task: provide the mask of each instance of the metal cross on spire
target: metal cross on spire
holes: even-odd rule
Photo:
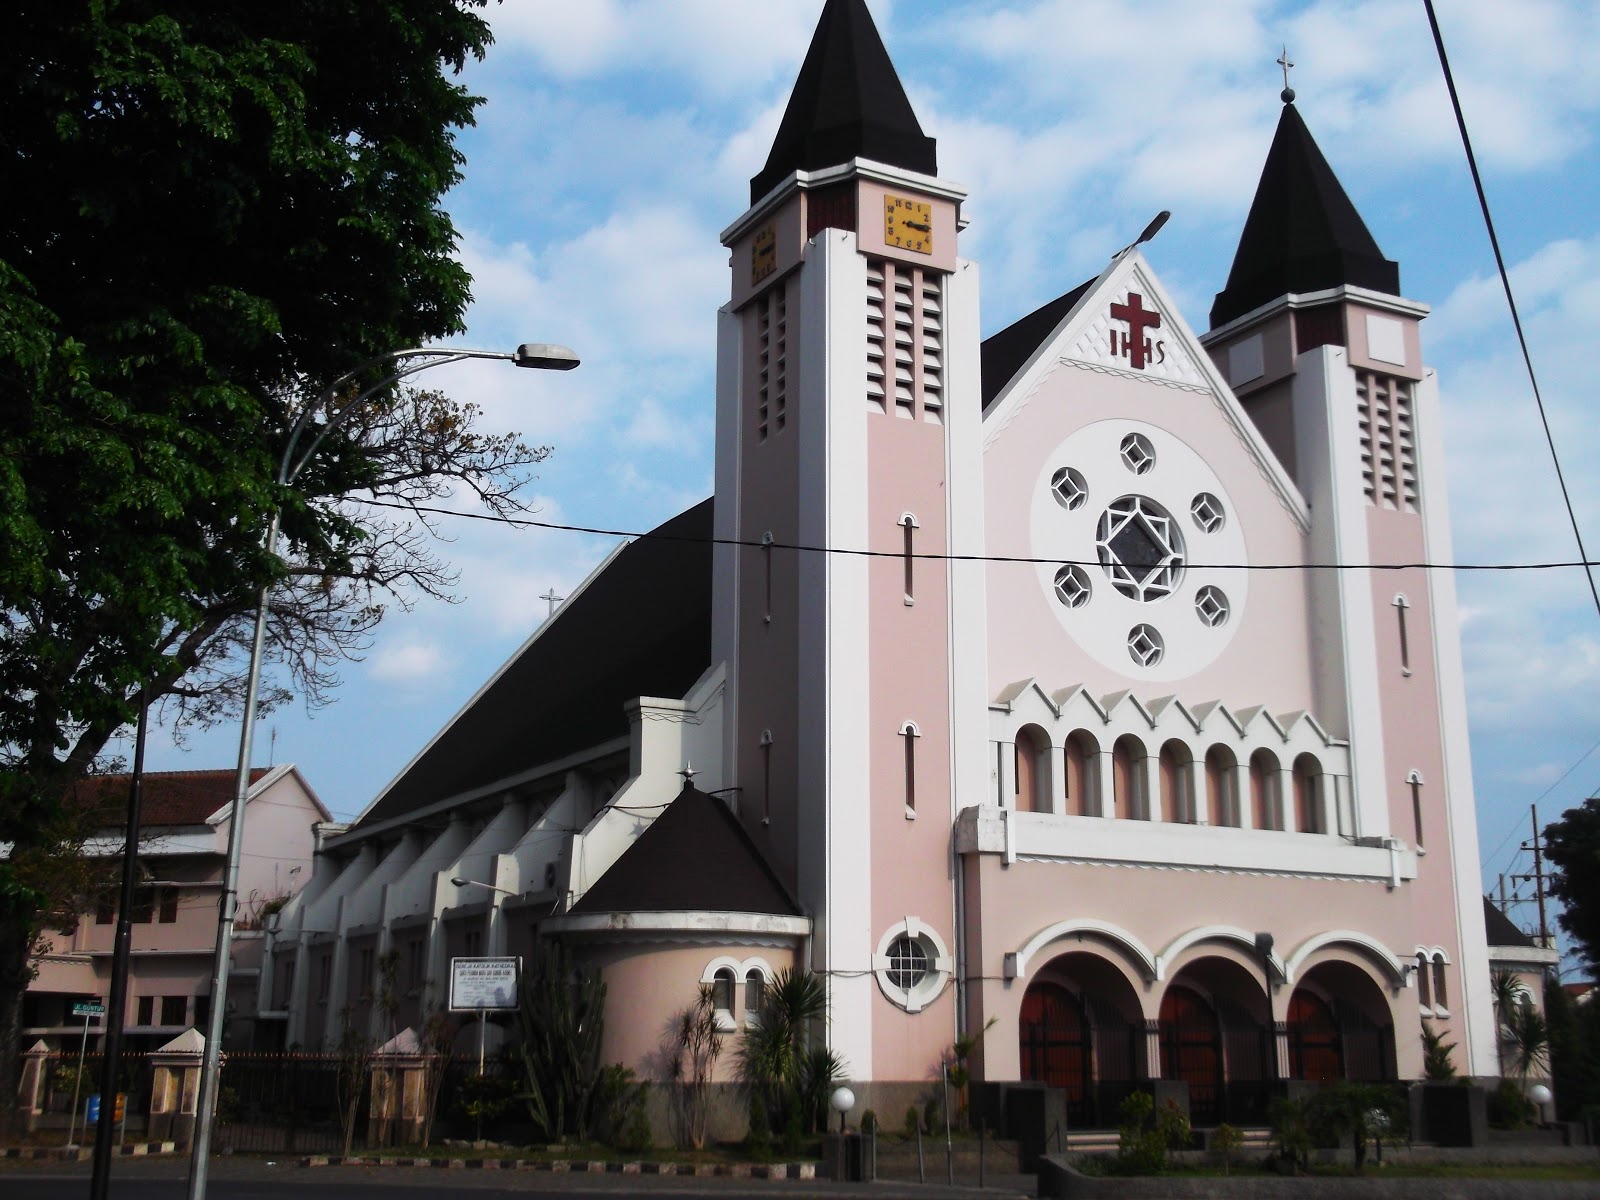
[[[1281,97],[1285,104],[1293,103],[1296,94],[1290,85],[1290,71],[1295,65],[1289,58],[1286,45],[1284,45],[1281,55],[1276,61],[1283,71],[1284,81],[1284,86]]]
[[[553,616],[557,604],[566,599],[556,594],[553,586],[544,594],[538,597],[548,603],[548,611],[547,616]]]
[[[694,777],[700,773],[693,768],[691,762],[686,762],[686,766],[677,773],[684,779],[686,786],[691,784]]]

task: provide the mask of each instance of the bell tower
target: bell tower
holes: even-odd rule
[[[1412,900],[1418,945],[1444,947],[1458,978],[1445,990],[1459,1002],[1433,1005],[1432,1019],[1462,1043],[1472,1073],[1494,1073],[1497,1063],[1482,906],[1474,887],[1478,849],[1448,513],[1437,379],[1422,361],[1420,326],[1429,309],[1400,295],[1399,266],[1385,257],[1310,133],[1286,86],[1284,106],[1226,286],[1216,297],[1205,342],[1216,364],[1309,503],[1311,561],[1346,564],[1346,569],[1313,573],[1310,614],[1323,642],[1314,683],[1319,710],[1351,745],[1357,836],[1372,845],[1391,840],[1416,850],[1420,864]],[[1435,563],[1436,569],[1370,570],[1364,564]]]
[[[935,142],[924,134],[863,0],[827,0],[767,162],[751,183],[751,206],[721,237],[730,252],[731,298],[720,312],[717,401],[715,657],[730,667],[726,777],[738,785],[738,814],[815,922],[810,967],[828,975],[831,1043],[854,1080],[918,1078],[952,1036],[956,924],[949,832],[962,779],[978,801],[985,782],[981,572],[952,574],[947,555],[981,549],[982,509],[976,269],[956,255],[963,190],[938,178]],[[962,644],[954,630],[969,621],[974,635]]]

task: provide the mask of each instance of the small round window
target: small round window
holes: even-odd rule
[[[1051,488],[1056,501],[1064,508],[1070,511],[1074,511],[1082,507],[1088,498],[1088,485],[1083,475],[1074,468],[1064,467],[1056,471],[1052,477]]]
[[[927,976],[929,970],[927,953],[917,941],[908,936],[902,936],[895,939],[889,948],[887,974],[889,982],[895,987],[908,991],[917,987]]]
[[[1156,466],[1156,455],[1151,441],[1141,433],[1132,433],[1123,438],[1120,447],[1120,454],[1125,465],[1134,475],[1146,475]]]

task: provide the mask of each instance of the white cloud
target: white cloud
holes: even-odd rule
[[[374,651],[367,664],[367,673],[376,681],[412,688],[433,682],[447,669],[447,659],[439,646],[428,642],[407,641],[397,643],[387,642]]]

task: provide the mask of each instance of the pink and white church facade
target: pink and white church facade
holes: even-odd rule
[[[411,1021],[456,953],[524,953],[536,937],[562,937],[608,981],[607,1058],[656,1075],[664,1025],[708,983],[729,1031],[758,1018],[756,981],[799,964],[826,978],[831,1016],[818,1036],[844,1060],[861,1102],[886,1112],[934,1079],[955,1038],[984,1029],[973,1076],[1062,1087],[1074,1125],[1115,1123],[1114,1098],[1145,1079],[1185,1081],[1196,1123],[1249,1123],[1280,1080],[1419,1078],[1424,1019],[1455,1044],[1462,1074],[1497,1074],[1457,615],[1450,571],[1372,570],[1371,564],[1450,561],[1437,380],[1421,358],[1422,318],[1288,100],[1228,282],[1197,335],[1138,246],[1116,255],[1101,274],[998,333],[981,337],[979,265],[960,256],[965,191],[944,178],[862,2],[829,0],[748,210],[726,229],[732,287],[718,320],[715,497],[611,556],[345,833],[329,840],[312,882],[280,917],[262,979],[264,1011],[281,1013],[289,1043],[329,1041],[332,1011],[370,990],[373,955],[400,951]]]

